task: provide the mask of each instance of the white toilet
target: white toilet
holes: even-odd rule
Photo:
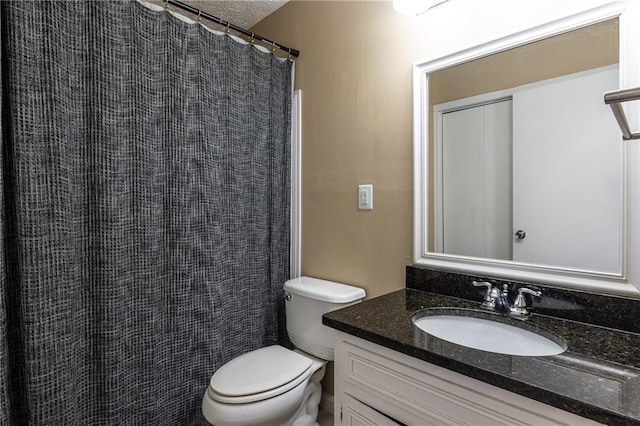
[[[258,349],[235,358],[218,369],[213,376],[203,398],[202,409],[205,419],[215,426],[278,426],[282,425],[303,426],[317,425],[316,420],[322,391],[320,382],[324,375],[326,362],[334,359],[333,346],[333,330],[322,324],[322,314],[360,302],[365,295],[364,289],[333,282],[307,277],[288,280],[284,285],[287,329],[289,338],[297,349],[292,350],[276,345]]]

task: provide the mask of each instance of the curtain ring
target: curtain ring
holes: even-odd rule
[[[165,0],[165,7],[163,7],[167,10],[168,10],[169,2],[169,0]]]
[[[226,34],[228,35],[229,33],[230,27],[230,23],[228,20],[227,23],[225,33]]]
[[[199,9],[198,8],[198,13],[197,22],[200,23],[201,21],[201,14],[203,12]]]
[[[276,43],[274,42],[272,42],[272,47],[271,52],[274,53],[275,53],[275,52],[277,48]]]
[[[254,34],[255,33],[251,32],[251,37],[250,44],[254,44]]]

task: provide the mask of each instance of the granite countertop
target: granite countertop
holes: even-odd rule
[[[322,323],[333,328],[496,386],[602,423],[616,425],[640,425],[640,334],[548,316],[535,314],[525,321],[515,319],[481,310],[478,302],[419,290],[405,289],[325,314]],[[454,344],[426,334],[413,324],[412,317],[422,311],[437,308],[469,316],[481,316],[494,315],[494,319],[517,326],[541,329],[543,334],[556,337],[558,341],[566,343],[567,350],[559,355],[538,357],[514,356],[487,352]]]

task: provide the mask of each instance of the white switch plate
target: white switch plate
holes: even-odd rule
[[[366,184],[364,185],[358,185],[358,210],[373,210],[373,184]]]

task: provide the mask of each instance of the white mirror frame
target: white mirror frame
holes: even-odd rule
[[[414,157],[414,263],[435,269],[474,275],[540,283],[595,292],[640,297],[640,140],[622,141],[622,132],[620,138],[625,155],[626,179],[623,192],[626,196],[623,223],[622,269],[620,274],[590,273],[546,266],[428,252],[428,218],[429,206],[428,187],[429,165],[429,122],[431,118],[428,113],[429,85],[429,74],[442,69],[582,27],[615,18],[619,18],[619,80],[620,88],[640,87],[640,22],[638,0],[615,0],[593,8],[503,37],[485,42],[439,57],[415,63],[413,67],[413,123]],[[629,102],[623,105],[632,131],[640,130],[640,109],[637,102]]]

